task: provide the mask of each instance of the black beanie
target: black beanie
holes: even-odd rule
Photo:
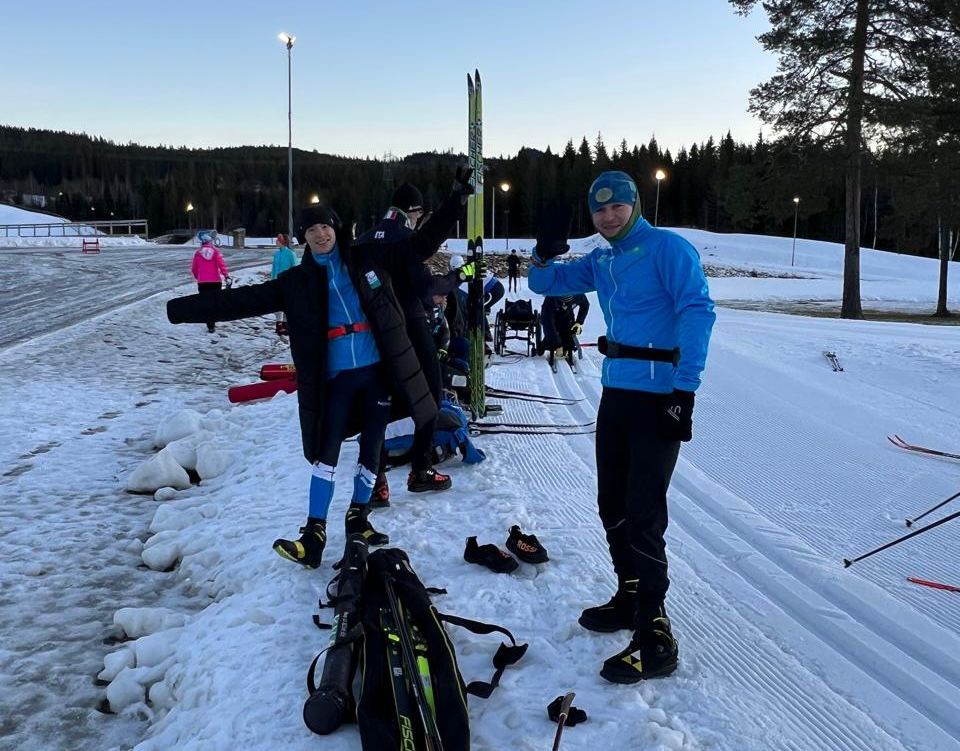
[[[298,224],[301,241],[305,233],[306,229],[316,224],[324,224],[332,227],[335,231],[339,231],[342,226],[341,220],[335,211],[331,207],[318,205],[311,205],[300,210]]]
[[[406,212],[413,210],[423,210],[423,198],[421,192],[413,185],[409,183],[403,183],[395,190],[391,199],[391,206]]]

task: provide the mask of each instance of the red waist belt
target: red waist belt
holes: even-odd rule
[[[371,330],[368,322],[359,322],[328,329],[328,340],[332,340],[340,337],[358,332],[367,331]]]

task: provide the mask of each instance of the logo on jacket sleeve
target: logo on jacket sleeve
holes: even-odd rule
[[[375,271],[371,270],[365,273],[365,277],[370,288],[374,290],[379,288],[381,286],[381,282],[378,277]]]

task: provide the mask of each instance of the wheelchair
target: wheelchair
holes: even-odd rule
[[[531,300],[506,301],[502,310],[496,314],[494,329],[494,352],[501,356],[507,352],[506,345],[507,340],[518,340],[524,342],[526,346],[526,357],[537,353],[540,349],[542,340],[542,330],[540,312],[534,310]]]

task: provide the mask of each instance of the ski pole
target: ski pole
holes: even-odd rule
[[[384,577],[384,583],[385,589],[400,641],[401,651],[405,665],[409,675],[421,721],[425,732],[426,751],[443,751],[442,739],[437,726],[434,715],[430,708],[426,695],[413,646],[403,618],[400,605],[389,577]]]
[[[844,567],[848,567],[852,564],[898,544],[960,516],[960,512],[956,512],[950,515],[928,525],[907,534],[853,559],[843,559]]]
[[[923,518],[932,512],[937,510],[953,500],[960,497],[960,491],[917,516],[912,519],[906,519],[905,522],[907,527],[911,527],[913,523]]]
[[[553,745],[552,751],[558,751],[560,744],[563,731],[575,694],[574,692],[568,692],[563,698],[561,703],[558,721],[558,726]]]

